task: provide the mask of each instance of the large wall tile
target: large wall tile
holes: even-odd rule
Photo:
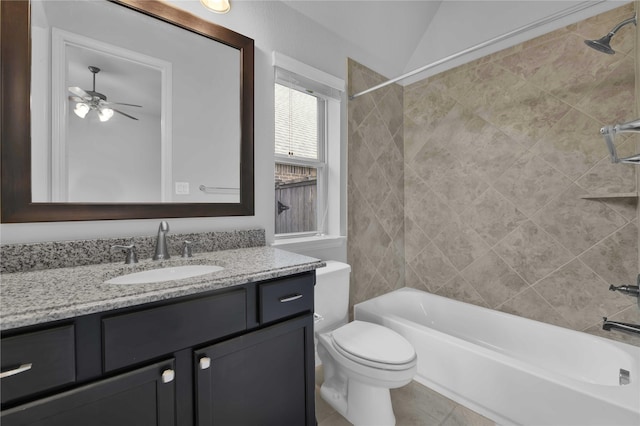
[[[606,205],[595,200],[580,199],[588,193],[572,183],[570,187],[536,214],[533,219],[536,223],[576,256],[580,254],[628,223],[625,219]]]
[[[461,219],[477,232],[490,246],[494,246],[508,234],[515,229],[528,218],[516,207],[493,188],[490,188],[472,203],[466,211],[461,215]]]
[[[584,330],[603,317],[611,316],[632,305],[633,301],[628,297],[616,292],[608,291],[609,284],[581,262],[576,259],[553,273],[536,284],[533,288],[575,329]]]
[[[522,157],[495,182],[494,187],[504,196],[508,199],[519,209],[528,215],[532,215],[558,195],[571,183],[569,179],[550,165],[540,157],[530,152]]]
[[[528,287],[528,284],[493,251],[489,251],[486,255],[476,261],[463,271],[461,275],[479,293],[482,298],[491,308],[495,308]]]
[[[630,223],[605,239],[578,257],[590,268],[609,283],[619,285],[623,283],[630,284],[635,284],[638,271],[638,230],[635,223]]]
[[[548,302],[532,289],[530,288],[517,295],[512,299],[499,306],[499,310],[508,313],[539,321],[548,323],[559,326],[568,327],[567,321],[550,306]]]
[[[570,252],[559,244],[549,235],[531,221],[527,221],[518,227],[494,247],[495,252],[499,255],[521,276],[530,284],[533,284],[569,261],[574,257]]]

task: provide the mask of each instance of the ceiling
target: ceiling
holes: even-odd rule
[[[416,76],[413,80],[418,80],[432,74],[502,49],[624,4],[630,0],[419,0],[282,0],[285,4],[301,13],[389,65],[385,68],[392,71],[387,76],[391,78],[454,54],[486,41],[539,21],[560,12],[582,5],[588,5],[585,9],[502,42],[435,69],[429,73]],[[405,79],[400,84],[410,84],[412,79]]]
[[[373,56],[382,58],[395,64],[400,71],[409,60],[437,12],[443,0],[392,0],[388,1],[360,0],[282,0],[285,4],[303,14],[343,38],[350,41]]]

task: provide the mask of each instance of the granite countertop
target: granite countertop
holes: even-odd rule
[[[165,261],[142,260],[136,265],[113,263],[24,272],[6,273],[0,275],[0,330],[5,330],[121,308],[224,288],[256,281],[280,277],[313,270],[324,265],[321,260],[268,247],[255,247],[194,254],[192,258],[186,259],[175,257]],[[224,270],[190,278],[159,283],[125,285],[105,284],[105,280],[121,275],[161,267],[186,265],[205,264],[223,266]]]

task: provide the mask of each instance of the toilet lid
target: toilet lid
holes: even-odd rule
[[[396,365],[409,363],[416,359],[415,351],[413,347],[404,337],[392,330],[376,324],[360,321],[353,321],[332,332],[333,342],[343,351],[358,358],[379,363]]]

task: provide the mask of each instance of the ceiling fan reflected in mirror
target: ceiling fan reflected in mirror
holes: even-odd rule
[[[139,119],[112,107],[114,105],[119,105],[133,107],[141,107],[140,105],[128,104],[129,103],[108,102],[106,95],[96,91],[96,74],[100,72],[100,68],[93,66],[87,67],[93,74],[93,89],[87,92],[79,87],[68,87],[69,92],[73,93],[73,96],[69,96],[69,100],[76,102],[74,113],[81,118],[85,118],[90,111],[95,110],[101,122],[107,122],[116,113],[120,114],[134,120]]]

